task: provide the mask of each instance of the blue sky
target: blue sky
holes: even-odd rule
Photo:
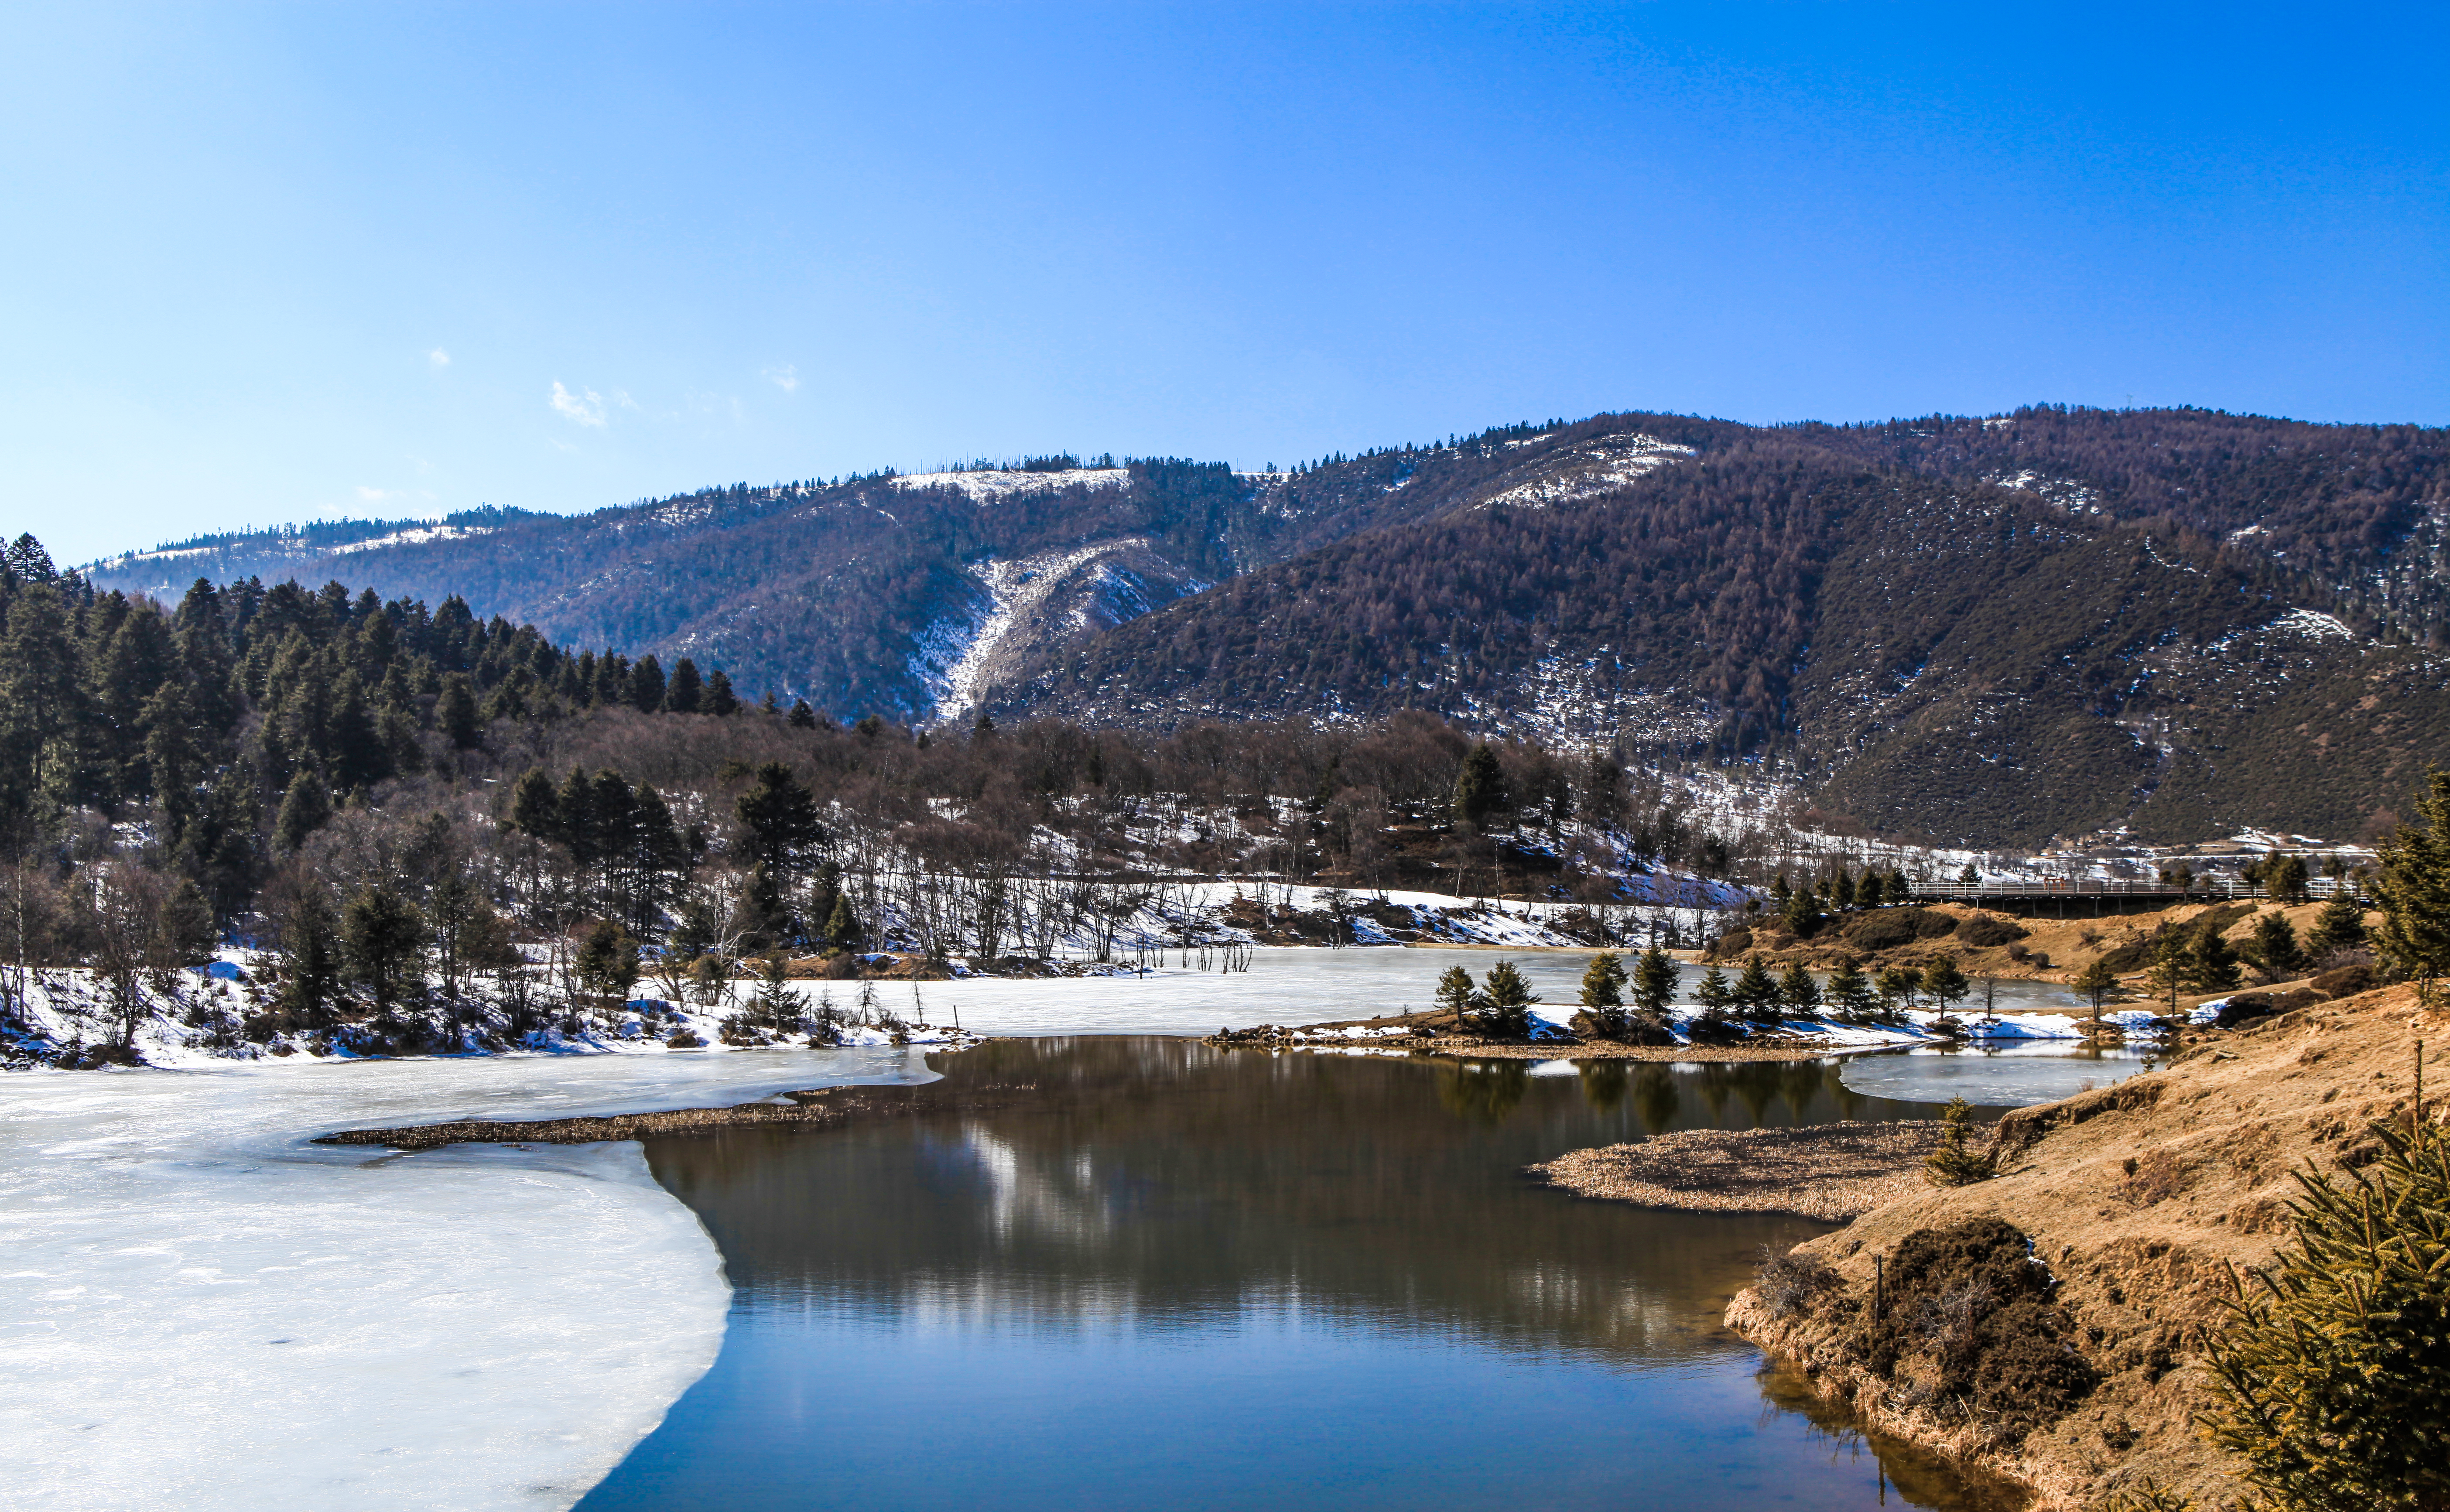
[[[17,7],[0,21],[1,528],[35,530],[66,560],[244,523],[507,505],[572,511],[695,487],[1059,449],[1282,462],[1531,418],[1649,407],[1763,421],[1993,411],[2027,401],[2203,405],[2324,419],[2450,420],[2450,27],[2440,9],[1657,4],[1620,7],[433,6]]]

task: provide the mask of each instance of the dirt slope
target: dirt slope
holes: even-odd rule
[[[1845,1288],[1780,1319],[1757,1289],[1740,1293],[1727,1313],[1731,1327],[1802,1366],[1824,1394],[1849,1399],[1878,1427],[1969,1459],[2036,1489],[2036,1512],[2083,1505],[2146,1476],[2188,1495],[2234,1496],[2224,1459],[2196,1434],[2190,1418],[2207,1402],[2200,1355],[2207,1329],[2218,1326],[2229,1269],[2265,1263],[2287,1235],[2292,1170],[2356,1168],[2379,1152],[2367,1125],[2411,1107],[2415,1041],[2450,1042],[2450,1014],[2421,1012],[2404,985],[2321,1004],[2236,1032],[2194,1035],[2170,1067],[2055,1103],[2012,1113],[1995,1127],[2002,1175],[1963,1189],[1927,1191],[1866,1213],[1845,1229],[1798,1248],[1833,1265]],[[1848,1349],[1848,1300],[1871,1296],[1875,1256],[1891,1256],[1909,1234],[1983,1217],[1999,1217],[2031,1236],[2034,1257],[2050,1269],[2099,1385],[2067,1417],[2023,1437],[1974,1421],[1949,1401],[1922,1402],[1900,1380],[1873,1377]],[[2427,1082],[2427,1113],[2441,1115],[2450,1076]]]

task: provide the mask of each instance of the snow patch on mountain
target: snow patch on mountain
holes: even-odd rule
[[[1077,485],[1093,489],[1123,487],[1130,477],[1126,468],[1029,472],[1018,470],[992,470],[899,475],[889,480],[894,488],[905,491],[945,487],[962,493],[975,503],[990,504],[1017,494],[1055,491]]]
[[[1482,507],[1547,508],[1610,493],[1672,461],[1696,455],[1695,448],[1638,432],[1593,438],[1536,463],[1537,475],[1481,499]]]

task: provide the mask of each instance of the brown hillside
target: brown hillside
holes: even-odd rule
[[[2400,986],[2322,1004],[2239,1032],[2193,1034],[2169,1068],[2002,1118],[1993,1136],[2003,1174],[1970,1187],[1929,1191],[1878,1209],[1798,1250],[1833,1266],[1841,1284],[1779,1318],[1756,1289],[1736,1297],[1727,1322],[1769,1349],[1799,1361],[1824,1395],[1849,1400],[1875,1425],[1971,1460],[2035,1488],[2037,1512],[2082,1506],[2147,1477],[2188,1496],[2234,1497],[2227,1464],[2191,1425],[2207,1398],[2200,1350],[2220,1321],[2231,1268],[2265,1264],[2288,1235],[2292,1171],[2355,1169],[2379,1152],[2369,1123],[2409,1112],[2416,1042],[2450,1037],[2450,1013],[2419,1011],[2412,987]],[[1893,1257],[1908,1235],[1984,1218],[2000,1218],[2030,1236],[2034,1256],[2059,1283],[2055,1299],[2072,1318],[2074,1341],[2100,1382],[2068,1415],[2020,1437],[1946,1400],[1923,1401],[1901,1367],[1885,1379],[1867,1370],[1851,1346],[1874,1286],[1874,1256]]]

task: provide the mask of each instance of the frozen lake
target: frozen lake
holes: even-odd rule
[[[917,1051],[859,1049],[540,1056],[11,1076],[0,1079],[0,1250],[16,1305],[0,1328],[0,1432],[11,1447],[0,1505],[33,1509],[567,1507],[625,1456],[716,1356],[730,1298],[716,1250],[692,1213],[652,1182],[636,1145],[524,1150],[470,1146],[405,1155],[308,1143],[334,1128],[476,1117],[529,1117],[730,1103],[816,1085],[928,1079]],[[1417,1009],[1449,963],[1483,973],[1501,951],[1259,950],[1249,973],[929,983],[921,988],[928,1017],[993,1034],[1187,1034]],[[1513,955],[1550,1004],[1570,1003],[1585,952]],[[879,988],[887,1006],[906,1011],[907,985]],[[2063,1005],[2066,994],[2041,988],[2032,1006]]]

